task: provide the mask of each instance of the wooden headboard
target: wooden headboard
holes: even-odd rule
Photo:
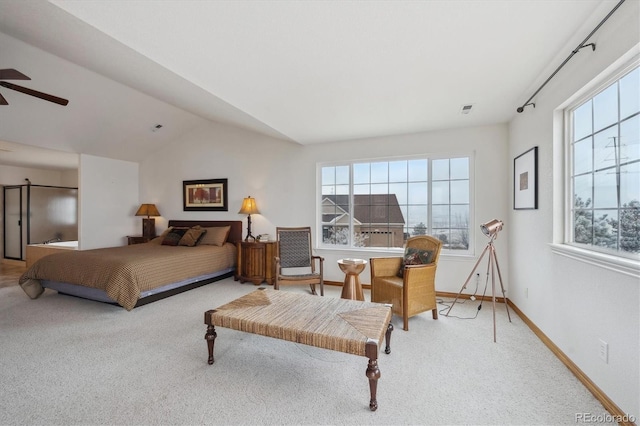
[[[185,227],[192,227],[198,225],[205,227],[215,227],[230,226],[230,232],[227,241],[235,244],[242,241],[242,221],[207,221],[185,220],[169,220],[168,226]]]

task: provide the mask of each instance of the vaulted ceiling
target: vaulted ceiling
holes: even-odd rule
[[[541,82],[572,52],[566,46],[579,43],[615,5],[617,0],[536,0],[314,1],[172,1],[0,0],[0,69],[15,68],[33,79],[14,83],[69,99],[69,105],[64,107],[0,87],[0,92],[10,105],[0,107],[0,163],[17,164],[21,145],[135,161],[140,161],[148,150],[164,146],[207,120],[228,123],[281,139],[306,144],[508,122]],[[473,105],[470,114],[461,114],[463,105]]]

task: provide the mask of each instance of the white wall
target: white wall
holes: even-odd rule
[[[535,101],[536,109],[529,107],[512,121],[509,128],[510,136],[509,156],[513,158],[534,146],[539,146],[539,210],[510,211],[508,224],[518,232],[510,232],[510,299],[592,380],[625,412],[640,419],[640,291],[639,279],[551,253],[549,244],[553,242],[553,195],[562,189],[553,185],[563,177],[554,175],[554,170],[562,169],[553,156],[553,113],[556,108],[626,52],[639,42],[639,1],[625,3],[594,36],[597,47],[595,52],[586,49],[573,57],[540,93]],[[609,343],[609,364],[599,358],[599,339]],[[567,55],[582,40],[578,39],[567,45]]]
[[[140,234],[142,225],[139,217],[134,216],[139,205],[138,192],[139,194],[138,181],[139,168],[137,163],[80,154],[79,171],[80,184],[79,191],[79,248],[84,250],[105,247],[126,245],[126,236]]]
[[[163,217],[157,219],[158,229],[165,229],[167,219],[244,220],[246,229],[246,216],[237,214],[243,198],[250,195],[256,199],[261,214],[252,216],[252,234],[268,233],[275,234],[275,226],[312,226],[315,230],[316,208],[316,163],[330,160],[353,159],[420,154],[475,154],[475,188],[491,188],[475,198],[474,232],[476,254],[480,253],[488,241],[480,232],[479,225],[491,219],[506,217],[509,194],[507,148],[507,129],[505,125],[466,128],[436,132],[306,146],[277,140],[222,124],[213,124],[199,128],[177,141],[180,152],[168,148],[152,154],[140,167],[141,199],[156,203]],[[182,180],[229,178],[229,212],[183,212],[182,207]],[[437,287],[439,291],[458,292],[474,265],[476,257],[442,256],[438,270]],[[325,257],[325,276],[327,280],[342,281],[344,276],[337,266],[337,259],[347,256],[367,258],[386,254],[381,252],[322,250],[317,252]],[[508,273],[508,224],[496,243],[503,277]],[[368,269],[360,275],[364,283],[370,282]]]

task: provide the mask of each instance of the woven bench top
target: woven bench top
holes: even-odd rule
[[[391,317],[391,305],[302,294],[272,289],[259,289],[213,310],[205,312],[205,323],[232,329],[356,355],[366,356],[366,346],[373,343],[380,349]]]

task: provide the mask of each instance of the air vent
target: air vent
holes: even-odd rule
[[[467,105],[462,105],[460,112],[462,114],[468,114],[472,111],[473,105],[474,104],[465,104]]]

